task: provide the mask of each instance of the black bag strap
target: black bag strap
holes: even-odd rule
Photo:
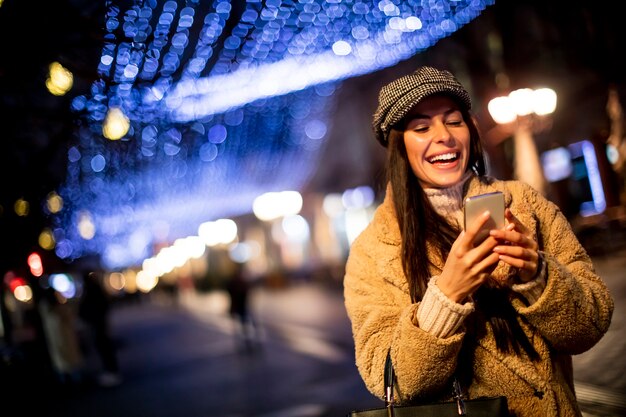
[[[388,351],[385,364],[384,380],[385,390],[385,407],[393,406],[394,397],[393,396],[394,373],[393,366],[391,359],[390,351]]]
[[[394,395],[393,391],[394,379],[394,373],[390,349],[387,353],[385,364],[384,378],[385,392],[385,407],[387,408],[389,417],[394,417]],[[453,396],[457,404],[458,416],[466,416],[466,408],[460,383],[455,374],[453,381]]]

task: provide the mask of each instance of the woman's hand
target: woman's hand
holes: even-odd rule
[[[499,241],[505,243],[494,246],[493,251],[499,255],[499,259],[517,269],[518,273],[516,275],[521,282],[527,282],[535,278],[538,272],[539,261],[538,244],[533,238],[531,231],[514,216],[508,207],[505,211],[505,217],[508,223],[506,227],[502,230],[491,230],[490,235]]]
[[[442,272],[436,282],[440,290],[450,299],[455,302],[460,303],[475,292],[487,279],[496,267],[500,255],[493,250],[499,243],[497,239],[490,236],[474,247],[474,241],[480,229],[489,218],[489,212],[485,212],[474,221],[454,242],[447,258]]]

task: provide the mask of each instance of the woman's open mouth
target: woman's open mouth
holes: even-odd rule
[[[427,161],[432,164],[444,164],[454,162],[459,159],[460,156],[458,152],[450,152],[446,153],[427,158]]]

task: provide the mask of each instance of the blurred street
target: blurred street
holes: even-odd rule
[[[227,293],[215,291],[207,294],[180,293],[176,301],[164,295],[118,305],[113,313],[114,334],[118,344],[123,378],[122,384],[114,387],[101,387],[87,381],[78,386],[62,387],[41,383],[21,389],[19,395],[11,394],[0,415],[33,415],[45,417],[90,416],[145,417],[244,417],[316,417],[345,416],[351,409],[379,406],[380,402],[367,392],[355,368],[349,321],[345,313],[341,285],[301,281],[282,287],[255,287],[251,294],[251,310],[256,323],[256,342],[247,347],[236,324],[227,313]],[[621,249],[613,253],[595,257],[597,269],[611,289],[616,301],[616,307],[611,328],[602,341],[590,351],[575,358],[575,376],[578,395],[586,416],[626,416],[626,322],[626,249]],[[8,403],[14,404],[12,413],[6,409]]]

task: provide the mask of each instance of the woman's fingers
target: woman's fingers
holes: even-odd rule
[[[538,253],[535,251],[513,246],[496,246],[493,251],[498,254],[500,260],[502,260],[511,265],[520,269],[536,269],[536,265],[538,262]]]
[[[489,235],[489,230],[484,227],[486,223],[490,217],[490,211],[486,211],[477,217],[475,221],[470,224],[465,231],[464,236],[463,244],[468,250],[478,245],[484,241]]]
[[[443,269],[438,279],[437,284],[441,290],[446,296],[454,301],[459,302],[475,292],[485,281],[493,271],[498,263],[499,255],[492,249],[498,244],[497,240],[487,234],[487,238],[479,245],[474,247],[474,240],[478,231],[489,216],[488,212],[484,218],[479,217],[476,224],[470,225],[467,230],[462,232],[453,244]]]
[[[518,230],[521,234],[527,235],[531,232],[529,230],[522,222],[521,223],[508,207],[505,210],[505,217],[506,219],[509,223],[509,225],[514,225],[514,229]]]
[[[494,253],[498,254],[500,260],[517,269],[519,273],[519,277],[524,281],[536,275],[539,263],[539,253],[535,250],[524,248],[520,246],[499,245],[494,248]]]
[[[495,229],[490,231],[490,235],[496,239],[503,241],[509,242],[512,244],[526,248],[536,250],[538,246],[535,240],[526,235],[515,230],[501,230]]]
[[[500,260],[510,265],[517,270],[516,276],[523,282],[526,282],[537,276],[538,272],[539,264],[539,258],[535,261],[523,260],[516,258],[510,257],[505,255],[501,255]]]
[[[504,230],[491,230],[490,235],[504,244],[497,245],[493,250],[499,254],[499,259],[519,271],[517,275],[522,281],[526,281],[536,275],[539,263],[538,244],[533,237],[531,231],[507,208],[505,211],[505,217],[509,223]]]
[[[492,273],[500,259],[500,253],[492,252],[485,256],[479,261],[474,264],[473,271],[476,275],[484,279]],[[484,276],[481,274],[485,274]]]

